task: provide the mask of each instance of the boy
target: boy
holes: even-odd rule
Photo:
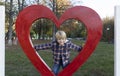
[[[56,32],[56,40],[49,43],[38,45],[37,45],[33,47],[37,50],[50,49],[52,49],[53,54],[54,64],[52,70],[56,76],[58,74],[60,67],[61,65],[63,69],[71,62],[69,62],[70,54],[70,50],[72,49],[77,51],[81,51],[82,47],[83,46],[78,46],[72,43],[71,41],[67,40],[66,33],[63,31],[60,31]]]

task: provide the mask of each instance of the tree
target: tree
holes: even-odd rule
[[[105,41],[110,42],[114,40],[114,17],[110,18],[112,17],[107,17],[103,19],[103,35],[102,40]]]
[[[24,3],[25,0],[20,1],[22,0],[5,0],[5,7],[6,19],[5,23],[6,21],[6,27],[5,25],[6,29],[6,36],[5,36],[8,41],[8,45],[12,45],[13,40],[13,36],[15,36],[15,32],[13,24],[14,26],[16,19],[17,14],[21,11],[19,10],[22,10],[23,9],[25,5],[24,6],[25,1]],[[22,2],[22,3],[21,4],[21,2]]]
[[[38,39],[42,39],[40,38],[44,39],[45,35],[49,36],[49,37],[53,36],[50,34],[52,33],[51,28],[52,30],[52,24],[53,24],[49,19],[43,18],[41,19],[39,19],[34,22],[31,30],[35,31],[36,36],[38,36]]]
[[[85,27],[83,23],[79,21],[74,19],[72,19],[65,21],[60,27],[59,29],[62,30],[64,30],[67,34],[68,37],[73,37],[71,38],[80,37],[86,37],[87,32],[86,31]]]
[[[11,45],[12,45],[12,31],[13,19],[13,10],[12,12],[13,4],[13,0],[10,0],[10,4],[9,17],[9,22],[8,35],[8,44]]]
[[[55,13],[56,16],[59,18],[61,15],[67,8],[70,7],[70,1],[69,0],[35,0],[34,2],[30,2],[35,4],[41,4],[46,6],[49,8]],[[53,25],[52,30],[54,31],[52,33],[53,34],[53,41],[55,39],[55,33],[57,29],[56,26],[54,24],[52,24]],[[40,26],[42,26],[41,28],[44,27],[42,26],[44,22],[43,23],[41,23],[41,25],[38,25],[38,28],[40,28]],[[46,21],[45,19],[44,21]],[[48,29],[48,28],[45,28]],[[42,29],[41,30],[42,30]],[[39,34],[40,34],[40,33]]]
[[[18,0],[18,7],[19,13],[24,7],[25,0]]]
[[[8,37],[8,43],[11,44],[12,44],[12,36],[14,31],[12,27],[13,27],[13,25],[15,22],[17,14],[25,7],[32,4],[40,4],[44,5],[48,7],[52,10],[53,10],[57,17],[59,18],[64,11],[69,8],[72,7],[71,2],[68,0],[27,0],[29,1],[23,0],[10,0],[10,2],[7,0],[5,2],[7,7],[5,8],[7,8],[6,11],[6,16],[9,16],[5,19],[8,20],[9,20],[7,26],[8,24],[8,32],[7,37],[8,35],[7,39]],[[37,34],[39,35],[39,39],[41,35],[42,37],[42,34],[49,34],[49,36],[52,35],[50,34],[51,30],[53,30],[52,33],[53,38],[57,29],[56,30],[55,25],[53,25],[55,23],[50,22],[50,20],[44,19],[38,19],[41,21],[35,24],[37,30],[39,30]],[[52,24],[53,26],[52,28]],[[33,24],[34,26],[34,23]],[[47,26],[48,25],[50,26]]]
[[[0,1],[0,5],[4,5],[4,2],[2,1]]]

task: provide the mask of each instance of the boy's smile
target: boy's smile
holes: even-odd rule
[[[57,39],[57,42],[60,43],[58,44],[63,46],[66,40],[67,39]]]

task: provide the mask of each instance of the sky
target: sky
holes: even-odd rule
[[[101,18],[104,18],[108,16],[108,17],[113,17],[114,16],[114,9],[116,5],[120,5],[120,0],[73,0],[74,2],[73,3],[75,3],[75,5],[83,5],[83,6],[86,6],[91,8],[97,12]],[[75,2],[76,2],[76,3]]]

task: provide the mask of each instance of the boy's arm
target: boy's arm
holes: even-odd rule
[[[79,45],[73,44],[71,41],[70,46],[70,48],[79,52],[80,51],[82,50],[82,46],[77,46]]]
[[[34,45],[34,50],[35,48],[38,52],[38,50],[50,49],[52,47],[52,43],[46,43],[44,44]]]

